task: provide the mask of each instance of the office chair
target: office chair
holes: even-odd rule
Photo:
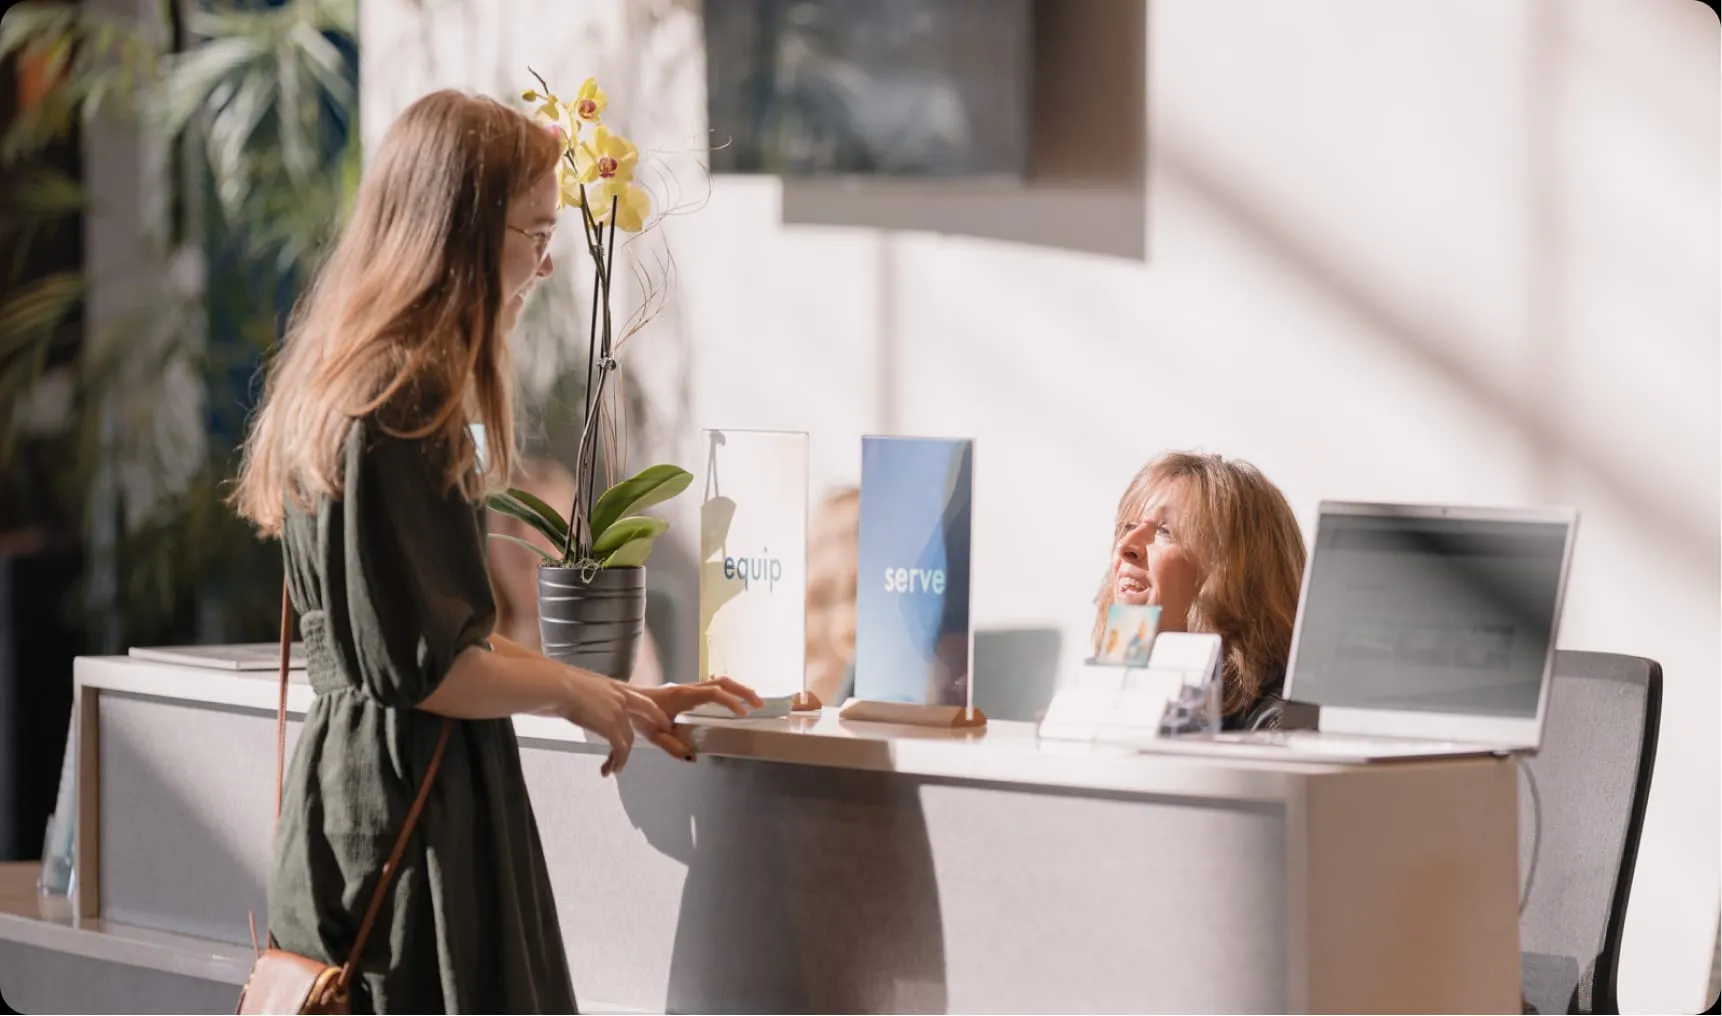
[[[1540,752],[1520,764],[1521,953],[1524,1001],[1538,1013],[1619,1013],[1618,974],[1622,935],[1657,748],[1661,699],[1661,666],[1653,660],[1615,654],[1561,651],[1557,654]]]

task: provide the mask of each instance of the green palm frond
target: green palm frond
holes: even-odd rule
[[[0,365],[5,364],[35,343],[41,342],[76,311],[85,291],[85,282],[81,274],[74,272],[60,272],[47,275],[20,286],[0,300]]]
[[[19,418],[12,408],[23,406],[36,388],[49,361],[49,352],[60,332],[61,327],[77,310],[84,291],[84,281],[77,272],[60,272],[41,277],[0,296],[0,405],[8,409],[0,415],[0,466],[9,466],[13,459]]]
[[[4,266],[6,280],[22,278],[37,239],[62,224],[88,204],[84,191],[77,181],[59,169],[45,164],[33,163],[17,167],[4,175],[4,189],[0,196],[0,248],[10,248],[10,257]]]
[[[46,76],[58,82],[36,103],[18,111],[0,142],[0,166],[11,165],[35,156],[78,123],[90,121],[114,103],[135,112],[135,99],[154,76],[161,53],[155,40],[165,36],[162,17],[145,26],[89,11],[79,3],[29,0],[11,7],[0,21],[0,58],[22,53],[40,59]]]
[[[82,210],[88,202],[79,182],[58,168],[44,164],[33,164],[18,169],[9,180],[7,191],[0,199],[0,207],[6,214],[6,218],[0,221],[0,229],[8,228],[19,218],[45,219],[63,216]]]
[[[128,632],[167,623],[211,583],[252,622],[270,620],[267,582],[253,582],[280,558],[220,501],[234,450],[220,443],[241,432],[243,421],[228,419],[208,433],[208,447],[192,449],[153,412],[176,392],[225,383],[277,339],[280,294],[302,282],[348,209],[358,178],[356,67],[336,36],[357,36],[357,0],[291,0],[279,5],[199,2],[177,5],[187,49],[169,53],[170,0],[156,0],[156,16],[138,21],[105,17],[81,3],[34,0],[12,7],[0,25],[0,56],[26,54],[51,83],[44,94],[5,125],[0,143],[0,407],[23,405],[50,363],[65,363],[64,351],[77,353],[70,367],[73,415],[55,446],[64,459],[52,482],[70,505],[88,501],[99,467],[112,476],[165,475],[156,463],[178,462],[183,478],[145,505],[128,500],[92,506],[119,513],[125,523],[111,568],[123,587],[105,603],[120,609]],[[210,276],[191,291],[169,285],[123,316],[106,318],[84,344],[61,350],[85,295],[86,280],[71,271],[21,284],[32,248],[100,199],[48,164],[47,153],[81,128],[102,128],[110,114],[125,118],[147,143],[189,156],[193,164],[166,184],[179,189],[170,206],[194,210],[177,228],[221,251],[209,264]],[[15,412],[0,413],[0,463],[20,447]],[[220,416],[234,400],[210,387],[208,416]],[[231,342],[203,344],[211,320],[221,321]],[[164,245],[147,257],[173,261],[174,248]],[[177,414],[181,430],[204,411]],[[244,599],[254,586],[264,592],[256,604]]]
[[[202,120],[203,145],[221,210],[230,217],[244,214],[264,174],[279,167],[295,190],[328,190],[329,167],[322,153],[321,127],[326,110],[351,110],[357,105],[356,89],[348,64],[326,33],[357,31],[355,0],[301,0],[280,8],[193,12],[187,21],[190,32],[202,41],[196,48],[170,58],[154,101],[163,128],[174,133],[194,128]],[[262,164],[265,154],[274,165]]]

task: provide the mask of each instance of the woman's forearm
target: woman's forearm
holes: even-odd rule
[[[545,658],[542,653],[532,650],[519,643],[500,635],[494,634],[490,636],[489,641],[496,653],[506,657],[518,658],[541,659]]]
[[[527,651],[498,638],[492,640],[494,652],[474,645],[461,652],[433,693],[418,705],[419,710],[458,719],[492,719],[524,714],[567,716],[573,692],[574,670]]]

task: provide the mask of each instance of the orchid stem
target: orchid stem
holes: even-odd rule
[[[603,398],[613,363],[611,359],[613,328],[610,295],[618,198],[612,197],[608,232],[592,218],[583,185],[581,212],[583,234],[594,263],[593,304],[588,345],[588,368],[581,436],[576,458],[575,502],[570,509],[570,522],[563,546],[563,564],[572,564],[575,548],[582,560],[593,555],[595,535],[591,530],[591,519],[595,506],[595,481],[599,424],[603,411]]]
[[[608,376],[614,365],[611,358],[612,348],[611,281],[613,264],[617,198],[612,196],[608,235],[605,237],[602,225],[597,226],[601,241],[600,251],[602,255],[598,265],[602,292],[602,342],[599,355],[601,360],[598,388],[595,396],[596,420],[602,417],[602,398]],[[595,480],[598,436],[594,433],[587,468],[587,485],[585,493],[588,520],[595,509],[596,487]]]
[[[572,563],[572,553],[577,545],[582,559],[588,555],[590,543],[590,517],[587,498],[582,496],[590,485],[589,445],[594,429],[593,420],[594,412],[600,409],[596,391],[603,386],[603,373],[598,368],[598,341],[601,311],[608,317],[608,306],[600,276],[602,265],[594,245],[594,234],[602,234],[591,218],[585,185],[581,185],[580,213],[583,238],[588,254],[594,261],[593,293],[588,342],[588,360],[580,442],[576,454],[574,503],[570,506],[568,530],[562,550],[564,566]],[[598,371],[598,382],[594,385],[594,371]]]

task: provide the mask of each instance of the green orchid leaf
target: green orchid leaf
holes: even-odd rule
[[[636,515],[645,509],[663,502],[685,490],[691,484],[693,477],[691,473],[677,466],[661,464],[646,468],[632,478],[620,482],[603,493],[596,502],[591,517],[591,532],[595,543],[601,540],[606,529],[623,517]]]
[[[641,567],[645,565],[654,547],[655,537],[642,536],[627,542],[603,560],[603,568]]]
[[[566,526],[559,527],[554,523],[561,521],[552,513],[547,516],[534,509],[519,497],[520,491],[512,490],[506,493],[491,494],[486,505],[492,510],[530,525],[556,546],[562,546],[566,537]]]
[[[557,510],[530,492],[516,488],[510,488],[509,495],[540,515],[556,530],[559,540],[566,535],[568,524]]]
[[[604,559],[628,543],[638,539],[654,538],[669,528],[667,520],[646,516],[633,516],[615,521],[594,544],[594,556]]]
[[[554,564],[561,560],[558,556],[527,540],[507,534],[495,533],[488,533],[488,538],[504,540],[526,548],[540,555],[546,563]]]

